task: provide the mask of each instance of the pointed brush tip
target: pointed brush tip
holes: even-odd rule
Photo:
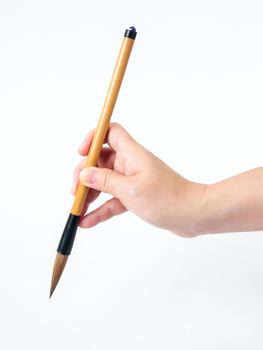
[[[50,291],[50,295],[49,299],[50,299],[59,281],[65,267],[68,257],[68,256],[58,253],[57,253],[53,269],[51,284]]]
[[[52,296],[55,289],[55,287],[51,284],[53,283],[51,283],[49,295],[49,300],[50,300]]]
[[[52,291],[50,291],[49,299],[51,299],[53,293],[53,289]]]
[[[57,284],[55,285],[54,286],[51,282],[50,291],[49,298],[50,300],[56,288]]]

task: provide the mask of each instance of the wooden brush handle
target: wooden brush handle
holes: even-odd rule
[[[135,40],[125,36],[123,40],[117,60],[112,77],[107,93],[106,97],[101,113],[100,117],[92,143],[87,157],[85,163],[85,167],[91,167],[96,166],[107,132],[109,128],[111,116],[114,108],[123,78],[129,58],[133,45],[134,41]],[[85,203],[89,188],[84,185],[80,183],[77,189],[73,205],[71,210],[71,214],[79,216],[81,215]]]

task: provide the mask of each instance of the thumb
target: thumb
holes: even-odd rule
[[[112,170],[105,168],[90,167],[83,169],[80,173],[80,181],[86,186],[93,189],[103,192],[108,193],[118,198],[123,195],[123,194],[127,189],[127,177],[116,172]]]

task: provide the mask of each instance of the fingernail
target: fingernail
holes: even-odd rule
[[[83,169],[80,173],[80,180],[84,183],[92,184],[96,183],[97,178],[97,174],[96,170],[92,169]]]

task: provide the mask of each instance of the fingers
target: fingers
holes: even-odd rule
[[[112,149],[116,151],[121,150],[126,150],[126,149],[130,150],[130,148],[136,144],[135,140],[133,139],[123,127],[116,123],[112,123],[106,136],[104,143],[108,143]],[[87,134],[79,148],[79,151],[80,155],[85,156],[88,154],[96,129],[93,129]]]
[[[84,167],[85,159],[82,159],[77,166],[74,171],[73,176],[73,181],[71,189],[71,193],[74,195],[75,195],[79,182],[79,176],[80,172]]]
[[[132,184],[129,177],[118,173],[110,169],[102,168],[91,167],[83,169],[80,173],[80,179],[83,184],[88,187],[100,191],[111,194],[115,197],[119,198],[123,197],[127,194],[127,190],[131,187]]]
[[[114,151],[107,147],[106,147],[102,149],[98,162],[98,167],[108,168],[112,169],[116,155]],[[74,171],[73,176],[73,181],[71,189],[71,194],[75,195],[79,182],[79,178],[81,170],[84,169],[86,159],[82,159],[77,166]]]
[[[117,152],[120,151],[128,154],[134,150],[138,145],[137,143],[125,129],[120,125],[116,123],[112,123],[110,126],[109,131],[107,137],[107,142],[112,149]]]
[[[81,217],[80,221],[79,226],[83,228],[90,228],[117,215],[119,215],[123,213],[127,210],[117,198],[112,198],[106,202],[101,206],[93,211],[82,217]]]
[[[82,211],[81,215],[85,215],[85,213],[86,213],[88,209],[90,204],[95,201],[100,194],[100,192],[92,189],[89,189],[87,197]]]
[[[95,133],[96,129],[93,129],[86,135],[82,143],[79,147],[79,151],[80,155],[85,156],[87,155],[92,142],[93,137]]]

